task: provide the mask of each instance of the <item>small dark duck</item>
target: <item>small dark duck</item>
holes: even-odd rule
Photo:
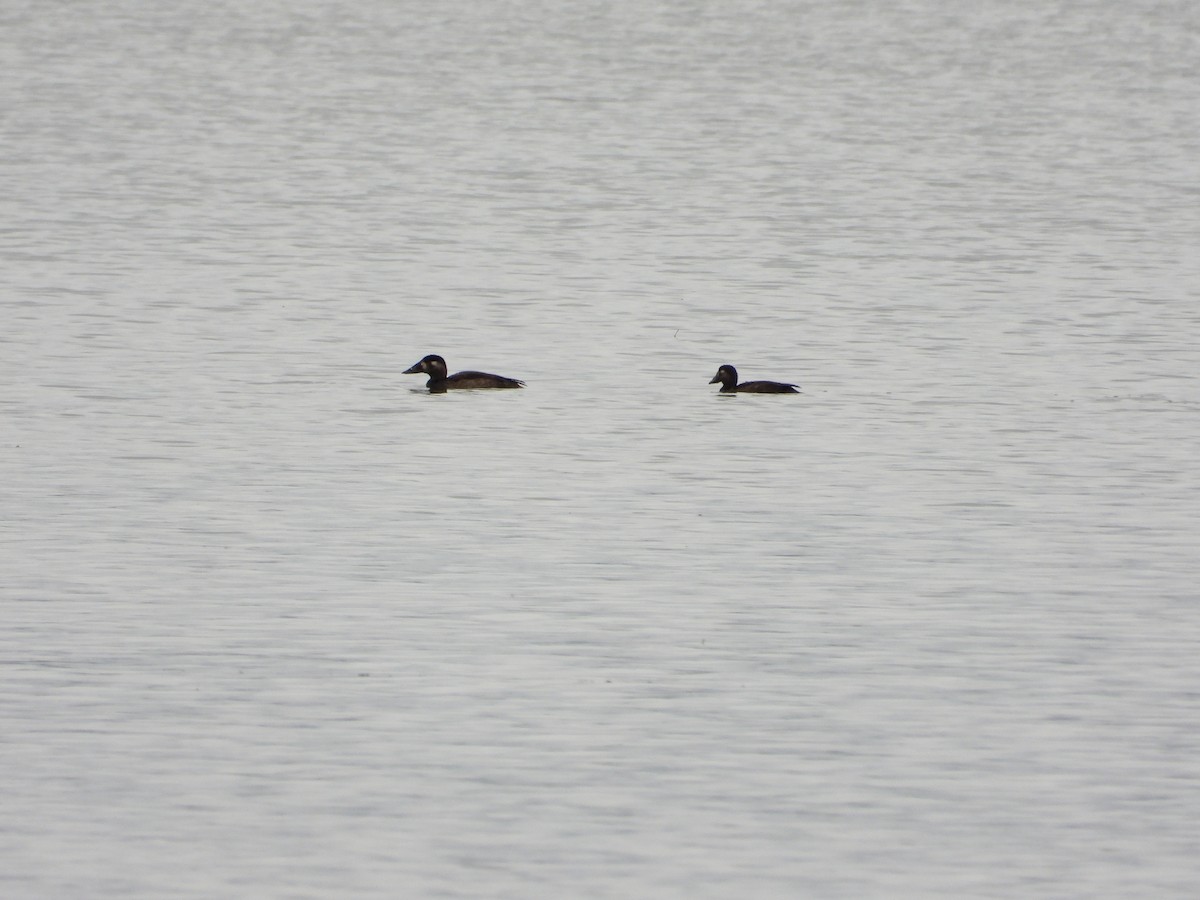
[[[461,371],[449,376],[446,361],[440,355],[428,355],[406,370],[403,374],[416,374],[423,373],[429,376],[427,387],[431,393],[442,393],[448,390],[476,389],[519,388],[525,386],[523,381],[477,371]]]
[[[753,393],[799,393],[796,389],[797,385],[770,381],[752,381],[738,384],[738,373],[734,366],[726,364],[719,367],[715,376],[711,379],[710,384],[718,383],[722,385],[720,393],[748,392]]]

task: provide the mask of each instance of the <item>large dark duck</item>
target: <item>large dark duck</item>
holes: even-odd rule
[[[715,376],[711,379],[710,384],[718,383],[722,385],[720,393],[748,392],[753,393],[799,393],[796,389],[798,385],[769,381],[754,381],[738,384],[738,373],[734,366],[726,364],[719,367]]]
[[[524,386],[523,381],[477,371],[463,371],[447,376],[447,364],[440,355],[428,355],[407,370],[402,374],[416,374],[423,373],[429,376],[427,387],[431,393],[440,393],[454,389],[479,389],[520,388]]]

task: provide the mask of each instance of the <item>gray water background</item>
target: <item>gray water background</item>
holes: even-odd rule
[[[8,897],[1193,897],[1200,879],[1200,541],[1200,305],[1200,7],[1188,2],[535,2],[96,2],[3,3],[0,20],[0,895]],[[430,396],[403,369],[426,354],[528,380],[527,390]],[[719,396],[706,382],[724,361],[751,377],[800,382],[801,397]]]

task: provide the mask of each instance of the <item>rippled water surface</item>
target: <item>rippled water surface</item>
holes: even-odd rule
[[[1200,373],[1200,12],[1188,2],[985,3],[968,9],[929,2],[266,2],[153,4],[7,4],[0,29],[0,424],[0,894],[16,897],[1192,897],[1200,877],[1200,607],[1198,603]],[[402,369],[427,353],[528,381],[526,390],[429,395]],[[800,396],[721,396],[707,383],[719,364],[803,386]]]

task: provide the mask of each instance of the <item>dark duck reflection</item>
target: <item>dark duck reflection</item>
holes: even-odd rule
[[[752,381],[738,384],[738,373],[734,366],[726,364],[719,367],[715,376],[711,379],[710,384],[718,383],[722,385],[719,393],[799,393],[796,389],[797,385],[771,381]]]
[[[519,388],[525,386],[523,381],[493,374],[468,370],[449,375],[446,362],[440,355],[426,355],[422,360],[405,370],[404,374],[425,374],[429,376],[427,387],[431,393],[442,393],[448,390],[476,389]]]

